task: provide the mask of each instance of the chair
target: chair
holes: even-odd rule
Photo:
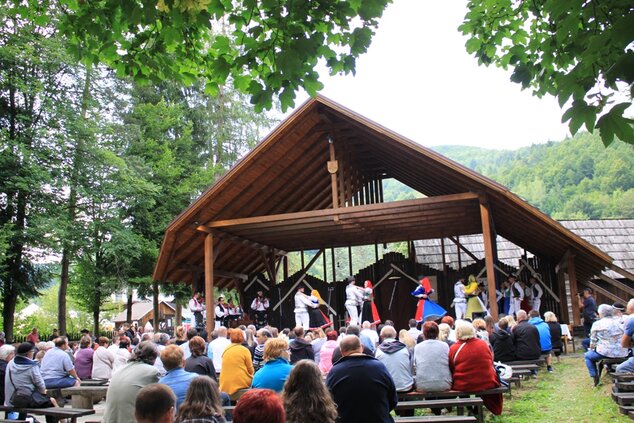
[[[574,338],[572,334],[571,327],[571,325],[569,325],[561,324],[562,340],[563,345],[565,353],[566,354],[568,354],[568,341],[570,341],[572,346],[572,351],[574,354],[575,350],[575,347]]]

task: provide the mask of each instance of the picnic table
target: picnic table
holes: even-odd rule
[[[0,406],[0,411],[11,412],[17,412],[23,414],[43,415],[44,416],[53,417],[63,419],[70,419],[71,423],[76,423],[78,417],[80,417],[95,414],[95,410],[91,408],[91,409],[68,408],[58,407],[34,408],[20,408],[5,406]]]
[[[107,395],[108,386],[80,386],[60,389],[63,396],[71,396],[71,404],[72,408],[83,409],[92,409],[95,401],[103,398]]]

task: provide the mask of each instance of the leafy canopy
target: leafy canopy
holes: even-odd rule
[[[138,82],[173,80],[190,84],[200,79],[205,80],[208,93],[213,94],[229,79],[237,89],[250,95],[251,101],[261,109],[271,109],[273,95],[278,95],[284,109],[293,105],[296,91],[302,86],[312,96],[323,87],[314,68],[319,59],[324,59],[331,72],[354,72],[356,58],[367,50],[380,16],[390,0],[297,0],[286,2],[274,0],[113,0],[88,1],[82,0],[35,0],[5,1],[3,7],[9,7],[12,15],[33,21],[43,26],[53,22],[68,39],[69,47],[76,57],[88,63],[105,62],[116,70],[118,76],[130,75]],[[57,18],[52,18],[51,9],[62,11]]]
[[[563,122],[569,121],[570,132],[574,135],[584,124],[590,133],[597,127],[606,146],[613,142],[615,136],[623,141],[634,144],[633,120],[624,115],[634,93],[634,7],[631,0],[584,1],[580,0],[486,0],[468,2],[469,11],[459,29],[471,38],[466,43],[467,52],[475,54],[481,64],[513,69],[511,80],[533,90],[534,94],[540,97],[546,94],[556,96],[561,107],[572,101],[562,118]],[[629,101],[613,100],[617,97],[629,97]]]

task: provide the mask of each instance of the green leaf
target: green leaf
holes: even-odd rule
[[[598,120],[596,127],[600,130],[600,134],[603,142],[606,147],[610,145],[613,141],[615,136],[619,139],[630,144],[634,144],[634,120],[626,118],[623,115],[624,111],[631,105],[628,103],[621,103],[616,105],[607,113]]]
[[[466,47],[467,53],[472,54],[477,52],[480,48],[482,44],[481,40],[477,38],[470,38],[466,43]]]

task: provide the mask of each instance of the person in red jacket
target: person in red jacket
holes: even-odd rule
[[[497,374],[493,366],[493,355],[486,342],[475,337],[475,328],[468,321],[456,321],[456,334],[457,342],[449,348],[449,363],[453,378],[452,389],[465,392],[476,392],[496,388],[500,386]],[[498,415],[502,414],[503,400],[502,394],[482,395],[484,404],[493,414]]]

